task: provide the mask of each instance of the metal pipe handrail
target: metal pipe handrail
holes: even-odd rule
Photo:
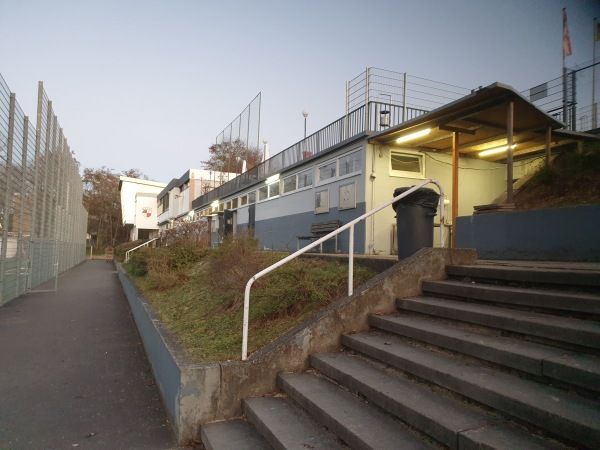
[[[125,263],[129,262],[129,257],[131,253],[132,252],[142,247],[147,246],[151,243],[159,239],[160,238],[154,238],[127,251],[126,252],[124,261]]]
[[[440,192],[440,197],[439,201],[440,209],[440,246],[444,248],[444,194],[443,189],[440,183],[432,179],[428,179],[421,183],[411,188],[387,202],[353,220],[321,238],[291,254],[279,261],[257,273],[248,281],[245,289],[243,317],[242,356],[242,361],[247,359],[248,332],[249,312],[250,290],[253,283],[258,279],[293,259],[314,248],[322,243],[348,229],[350,229],[349,246],[348,296],[353,295],[353,272],[354,250],[354,225],[359,222],[389,206],[395,202],[411,194],[422,187],[430,183],[436,184]]]

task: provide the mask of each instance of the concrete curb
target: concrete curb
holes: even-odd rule
[[[343,333],[368,329],[368,316],[374,314],[394,311],[396,297],[419,296],[422,279],[446,279],[445,265],[473,264],[476,260],[476,251],[469,249],[438,249],[426,248],[392,266],[359,288],[352,297],[342,298],[251,356],[247,361],[232,361],[200,364],[194,363],[159,320],[150,304],[140,293],[121,266],[117,264],[118,274],[131,309],[165,406],[179,444],[185,445],[194,440],[200,440],[200,424],[239,417],[242,413],[242,399],[266,394],[277,389],[276,380],[278,372],[301,371],[309,368],[309,354],[336,351],[340,346],[340,337]]]

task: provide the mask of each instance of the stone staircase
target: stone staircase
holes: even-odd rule
[[[243,399],[244,418],[202,425],[201,430],[203,444],[209,449],[303,449],[366,448],[387,449],[421,448],[500,449],[600,448],[600,270],[575,269],[487,263],[471,266],[447,266],[448,281],[423,281],[423,297],[397,299],[397,312],[391,315],[370,317],[371,330],[342,336],[343,349],[337,353],[311,355],[311,367],[306,373],[281,373],[277,379],[280,391],[269,397]]]

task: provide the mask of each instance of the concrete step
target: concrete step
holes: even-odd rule
[[[467,277],[481,279],[538,284],[573,286],[578,286],[596,288],[600,288],[600,270],[592,270],[587,268],[573,269],[562,267],[558,263],[553,267],[528,267],[511,265],[507,264],[488,264],[453,266],[451,265],[446,267],[446,272],[449,276],[456,277]]]
[[[519,339],[502,336],[496,332],[485,333],[459,326],[458,322],[450,323],[419,315],[379,316],[370,316],[370,326],[444,348],[539,376],[546,376],[560,381],[600,392],[600,357],[594,355],[580,354],[563,349]]]
[[[277,397],[258,397],[243,400],[243,410],[249,420],[274,449],[301,449],[305,448],[326,450],[347,448],[320,424],[307,414],[304,410],[285,398]]]
[[[342,336],[343,345],[428,381],[437,384],[483,404],[520,419],[548,432],[589,447],[596,447],[600,441],[600,402],[589,400],[562,390],[534,382],[511,374],[472,364],[468,364],[437,352],[413,346],[390,335],[368,332]]]
[[[461,450],[504,449],[550,450],[564,450],[576,447],[571,447],[554,440],[533,434],[527,429],[514,423],[506,422],[503,423],[471,430],[466,430],[459,436],[459,447]]]
[[[529,307],[544,308],[567,311],[572,311],[600,315],[600,295],[591,293],[571,292],[556,290],[545,290],[504,286],[498,286],[485,283],[468,283],[455,280],[445,280],[441,281],[422,281],[422,289],[425,295],[447,296],[487,301],[496,303],[511,304]]]
[[[272,448],[257,430],[256,428],[246,421],[241,419],[205,424],[201,425],[201,438],[206,450],[266,450]]]
[[[357,392],[370,403],[376,405],[452,449],[458,449],[459,435],[465,430],[471,430],[489,426],[501,422],[499,418],[475,410],[458,401],[442,396],[419,384],[380,369],[355,356],[351,356],[345,353],[330,353],[311,356],[311,365],[322,373],[348,388],[352,392]]]
[[[322,423],[352,448],[359,449],[379,448],[384,449],[400,448],[405,449],[430,449],[435,447],[421,436],[411,430],[405,425],[394,419],[389,415],[364,402],[354,395],[342,389],[330,381],[308,374],[289,373],[278,376],[278,386],[313,416],[317,422]]]
[[[396,304],[399,309],[417,312],[450,319],[473,323],[485,326],[543,338],[559,342],[563,342],[600,350],[600,322],[584,320],[576,318],[559,317],[546,314],[499,307],[431,297],[420,297],[407,299],[397,299]]]

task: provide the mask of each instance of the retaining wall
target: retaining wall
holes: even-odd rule
[[[457,248],[476,248],[478,257],[482,259],[524,260],[571,261],[600,261],[600,204],[583,206],[527,211],[497,212],[457,218],[455,230]]]
[[[476,259],[475,251],[466,249],[458,250],[426,248],[397,263],[356,290],[353,296],[340,299],[259,351],[255,352],[245,361],[230,361],[201,364],[193,363],[158,319],[151,305],[141,295],[127,274],[118,265],[118,273],[132,311],[155,378],[179,443],[185,445],[194,440],[199,440],[199,426],[203,423],[233,418],[241,415],[241,398],[260,396],[276,390],[276,375],[282,371],[301,371],[308,368],[310,353],[336,351],[340,346],[341,333],[368,329],[368,315],[394,311],[396,298],[419,295],[422,279],[445,279],[445,267],[449,264],[473,264]]]

